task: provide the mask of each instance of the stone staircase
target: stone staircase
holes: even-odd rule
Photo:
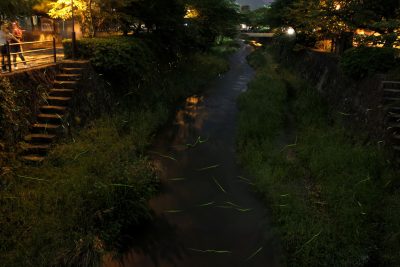
[[[24,139],[23,151],[21,155],[22,160],[28,163],[42,163],[51,147],[52,143],[64,132],[63,129],[66,125],[65,118],[67,114],[69,105],[77,88],[78,82],[81,78],[84,67],[84,63],[73,61],[64,61],[61,66],[61,73],[57,75],[53,84],[53,88],[48,93],[45,100],[45,104],[39,107],[39,112],[36,116],[36,122],[31,125],[30,132]]]
[[[383,84],[383,94],[384,104],[386,112],[386,128],[388,132],[388,137],[389,135],[391,143],[390,145],[393,149],[398,159],[400,158],[400,81],[383,81],[382,86]]]

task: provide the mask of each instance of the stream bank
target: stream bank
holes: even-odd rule
[[[254,195],[252,183],[237,164],[235,135],[237,124],[237,111],[236,98],[247,89],[247,84],[253,77],[255,71],[246,63],[246,57],[252,50],[250,46],[244,45],[230,59],[230,71],[211,84],[202,96],[194,96],[186,99],[184,106],[177,112],[173,125],[165,128],[158,136],[150,152],[158,168],[162,184],[162,192],[149,203],[156,215],[156,221],[143,235],[138,237],[139,241],[130,253],[126,254],[121,264],[115,262],[106,266],[173,266],[192,267],[215,266],[223,267],[244,266],[248,267],[271,266],[280,266],[279,247],[275,236],[270,229],[267,209]]]
[[[264,196],[266,206],[271,207],[273,224],[279,232],[284,250],[285,259],[287,266],[399,266],[399,205],[400,201],[398,173],[386,162],[384,149],[374,143],[368,144],[363,137],[353,132],[344,124],[342,115],[331,111],[329,104],[315,87],[300,78],[298,73],[286,68],[277,62],[268,49],[259,50],[250,56],[250,61],[257,71],[256,77],[249,86],[249,90],[239,98],[239,127],[238,138],[240,161],[255,178],[257,191]],[[288,118],[287,113],[291,106],[293,127],[287,127]],[[288,130],[294,134],[285,134]]]

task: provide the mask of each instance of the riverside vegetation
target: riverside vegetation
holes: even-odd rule
[[[361,136],[347,131],[340,123],[340,114],[332,112],[316,90],[291,72],[275,63],[271,51],[265,50],[258,50],[249,57],[249,62],[257,71],[256,77],[249,85],[249,90],[239,98],[239,113],[238,148],[241,162],[255,177],[256,189],[264,198],[267,206],[270,207],[277,230],[280,234],[288,266],[400,266],[400,202],[399,175],[385,162],[383,149],[375,144],[367,144]]]
[[[63,143],[56,146],[42,166],[38,167],[24,166],[17,162],[7,172],[3,173],[0,188],[0,266],[100,266],[104,255],[118,255],[121,237],[135,227],[153,218],[148,206],[148,199],[157,193],[159,183],[154,168],[146,154],[146,149],[151,142],[152,138],[159,127],[167,122],[178,101],[197,92],[204,85],[219,74],[227,70],[228,64],[225,56],[226,52],[236,46],[232,41],[224,40],[219,48],[214,48],[207,52],[196,52],[189,56],[182,55],[176,59],[168,58],[160,59],[161,55],[139,40],[125,38],[84,40],[78,44],[80,51],[84,51],[85,44],[89,44],[92,50],[81,56],[90,59],[95,67],[112,85],[110,89],[116,100],[110,114],[103,114],[84,128],[72,139],[65,139]],[[103,53],[102,48],[113,43],[118,45],[108,46],[108,53]],[[124,58],[113,56],[122,53]],[[135,51],[140,45],[141,51]]]

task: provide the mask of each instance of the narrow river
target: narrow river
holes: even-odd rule
[[[163,130],[157,138],[151,152],[159,169],[162,182],[162,192],[150,202],[157,218],[155,224],[143,230],[143,235],[135,241],[134,250],[125,257],[123,263],[112,265],[128,267],[168,266],[190,267],[279,266],[279,250],[268,220],[266,207],[255,196],[254,191],[236,162],[235,147],[235,137],[237,113],[236,101],[238,96],[247,89],[247,84],[255,73],[246,61],[246,57],[251,51],[251,47],[244,45],[230,58],[231,70],[214,81],[201,97],[195,96],[187,99],[185,105],[177,112],[174,124]]]

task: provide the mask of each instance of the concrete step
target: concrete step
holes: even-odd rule
[[[89,61],[85,60],[64,60],[62,63],[62,67],[65,68],[82,68],[86,67],[89,63]]]
[[[59,124],[36,123],[32,125],[31,128],[32,133],[40,134],[41,133],[45,133],[54,134],[61,130],[61,125]]]
[[[386,106],[385,109],[386,111],[394,113],[400,113],[400,106]]]
[[[38,122],[44,124],[48,123],[49,124],[62,124],[63,122],[63,115],[57,114],[50,114],[40,113],[42,114],[38,114],[37,117]]]
[[[399,141],[400,141],[400,134],[395,134],[392,136],[394,140]]]
[[[83,68],[66,67],[62,69],[65,75],[66,74],[81,74],[83,72],[84,68]]]
[[[61,81],[78,81],[81,77],[81,75],[79,74],[69,74],[63,73],[65,74],[60,74],[56,75],[56,80]]]
[[[48,134],[30,134],[25,137],[25,141],[29,142],[32,144],[43,144],[50,143],[55,139],[56,135]]]
[[[385,97],[390,98],[400,98],[400,89],[384,89],[384,99]]]
[[[44,160],[46,158],[40,155],[31,154],[33,155],[29,155],[21,157],[21,159],[27,163],[36,164],[41,164]]]
[[[52,89],[49,91],[49,95],[54,96],[68,97],[72,95],[74,93],[75,89]]]
[[[53,85],[55,89],[75,89],[77,86],[77,81],[57,81],[57,80],[53,82]]]
[[[385,97],[387,96],[383,97],[383,100],[387,103],[400,103],[400,97]]]
[[[65,113],[67,110],[68,109],[64,106],[55,106],[43,105],[45,106],[41,106],[39,109],[42,113],[51,114],[65,114]]]
[[[35,154],[40,155],[42,156],[47,154],[51,147],[49,144],[42,144],[38,145],[28,144],[27,145],[23,147],[24,153],[28,154],[27,155],[31,154]]]
[[[400,81],[383,81],[382,84],[384,89],[400,89]]]
[[[400,119],[400,114],[396,113],[389,112],[387,115],[389,118],[398,119]]]
[[[391,129],[396,130],[400,129],[400,123],[389,123],[387,129],[389,130]]]
[[[71,97],[62,97],[50,96],[48,97],[47,98],[47,102],[52,106],[68,106],[69,102],[71,99]]]
[[[384,92],[393,93],[400,93],[400,89],[384,89]]]

